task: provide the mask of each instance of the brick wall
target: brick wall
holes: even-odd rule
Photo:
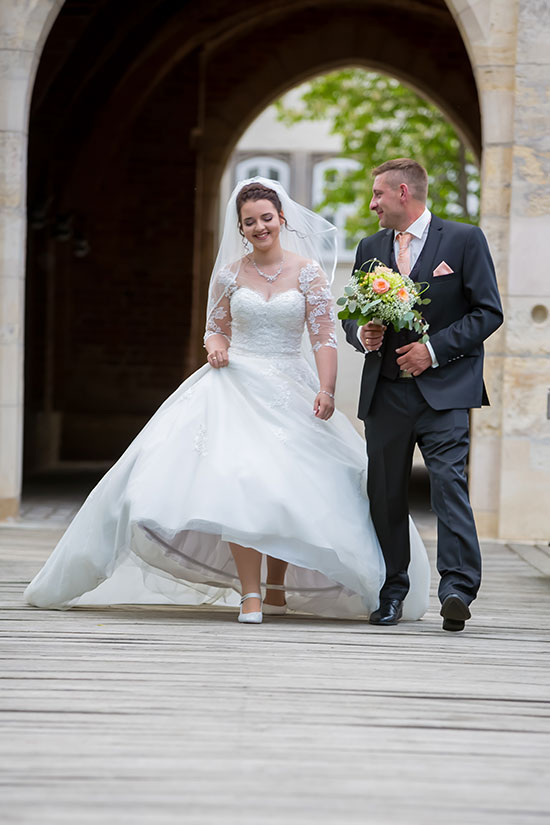
[[[50,240],[52,226],[39,230],[29,249],[27,335],[29,368],[27,374],[30,416],[48,406],[60,421],[59,460],[100,460],[116,458],[155,409],[182,382],[189,330],[191,301],[195,158],[188,139],[196,115],[194,62],[189,59],[168,76],[126,131],[115,151],[107,140],[104,153],[95,145],[93,155],[105,158],[93,171],[90,187],[64,198],[64,208],[74,215],[70,240]],[[78,168],[64,169],[61,157],[55,165],[59,186],[70,192],[70,181],[63,180],[63,175],[78,174]],[[74,242],[80,235],[90,243],[90,253],[84,258],[74,256]],[[49,373],[44,353],[54,340]],[[48,310],[53,315],[49,331],[44,318]],[[49,300],[46,279],[51,279]],[[29,456],[31,466],[37,457]]]

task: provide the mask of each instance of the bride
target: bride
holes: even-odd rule
[[[277,182],[256,178],[239,183],[229,199],[222,241],[210,283],[205,340],[208,361],[170,396],[87,499],[42,570],[27,587],[24,598],[33,605],[50,608],[119,603],[240,604],[239,621],[259,624],[264,614],[282,614],[288,609],[341,619],[368,615],[378,607],[378,595],[385,578],[384,561],[370,516],[365,481],[365,443],[343,415],[333,410],[337,363],[334,313],[330,285],[336,262],[336,229],[326,220],[294,202]],[[404,618],[419,619],[428,607],[429,567],[422,541],[411,521],[411,587],[404,604]],[[318,375],[302,347],[308,338]]]

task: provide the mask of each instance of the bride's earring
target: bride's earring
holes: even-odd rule
[[[241,240],[246,253],[249,253],[251,250],[250,243],[246,238],[240,227],[239,228],[239,232],[241,236]]]

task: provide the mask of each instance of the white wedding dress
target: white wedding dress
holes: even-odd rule
[[[296,273],[292,282],[283,279],[269,299],[227,267],[218,274],[216,307],[209,320],[207,335],[220,332],[231,337],[229,366],[217,370],[205,365],[185,381],[167,400],[89,496],[42,570],[25,590],[25,598],[33,605],[49,608],[118,603],[155,603],[239,605],[240,585],[228,542],[233,542],[290,562],[286,578],[287,598],[290,609],[328,617],[366,616],[378,606],[378,594],[384,579],[384,562],[370,516],[365,487],[365,444],[346,418],[337,411],[328,422],[315,418],[312,409],[319,381],[300,349],[306,320],[314,351],[323,346],[335,346],[334,317],[330,292],[319,268],[311,262]],[[428,605],[429,565],[423,543],[411,521],[411,587],[404,606],[404,618],[418,619]]]

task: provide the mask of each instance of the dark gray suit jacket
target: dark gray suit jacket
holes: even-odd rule
[[[440,410],[479,407],[489,403],[483,380],[483,343],[503,322],[503,313],[492,260],[485,236],[479,228],[473,225],[443,220],[433,215],[431,221],[416,280],[428,282],[429,288],[424,296],[431,298],[431,304],[419,308],[430,325],[428,335],[439,364],[438,368],[429,368],[416,378],[417,386],[431,408]],[[382,230],[359,243],[354,268],[358,268],[368,260],[376,258],[391,266],[394,230]],[[379,352],[366,354],[362,378],[358,417],[364,420],[367,416],[379,377],[381,356]],[[345,320],[343,324],[348,342],[361,352],[361,346],[357,338],[357,321]],[[454,273],[433,278],[433,272],[444,260]]]

